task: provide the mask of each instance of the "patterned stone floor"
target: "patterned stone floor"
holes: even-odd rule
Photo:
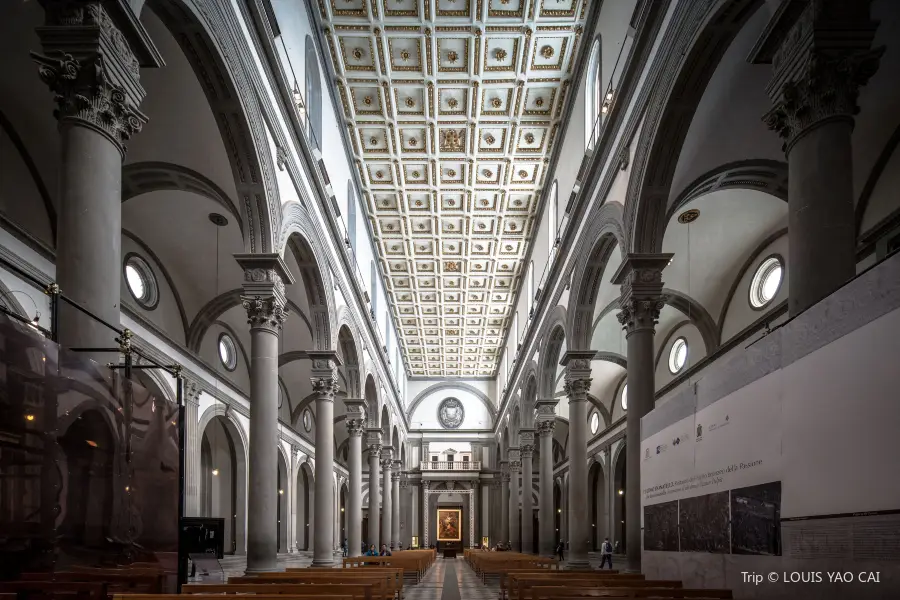
[[[462,558],[454,559],[444,559],[439,557],[420,583],[413,585],[408,579],[404,587],[406,600],[493,600],[498,597],[499,587],[496,582],[484,585]],[[279,570],[283,570],[289,567],[308,567],[312,561],[312,552],[298,552],[290,554],[279,554],[277,558]],[[225,580],[229,577],[243,575],[246,567],[246,556],[227,556],[220,562]],[[592,568],[598,568],[601,557],[596,553],[590,553],[589,557]],[[624,564],[624,556],[618,555],[613,558],[614,566],[621,568]]]
[[[439,558],[428,572],[422,582],[414,586],[409,586],[406,590],[406,600],[494,600],[498,597],[499,589],[497,585],[483,585],[480,580],[462,558],[452,559],[445,559]]]

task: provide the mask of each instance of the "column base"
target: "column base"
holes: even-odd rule
[[[583,570],[590,569],[590,564],[588,560],[578,559],[571,559],[566,562],[564,570]]]
[[[312,567],[331,567],[335,566],[335,561],[332,559],[314,559],[311,564]]]
[[[280,569],[275,565],[270,568],[265,566],[261,566],[249,567],[245,570],[245,575],[253,575],[269,573],[276,572],[280,572],[284,569]]]

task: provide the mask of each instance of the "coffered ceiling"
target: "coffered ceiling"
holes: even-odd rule
[[[318,0],[352,150],[363,186],[363,202],[373,229],[389,300],[399,325],[400,342],[411,376],[493,376],[496,370],[506,329],[513,323],[515,296],[528,270],[523,260],[534,233],[537,207],[557,133],[579,44],[588,0]]]

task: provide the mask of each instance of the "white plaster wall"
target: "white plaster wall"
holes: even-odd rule
[[[721,323],[722,334],[721,339],[723,343],[728,340],[788,298],[789,280],[788,262],[789,258],[789,240],[788,235],[783,235],[765,248],[756,256],[748,269],[744,272],[724,313],[724,317]],[[750,284],[760,264],[774,254],[780,255],[784,262],[783,278],[781,286],[772,302],[762,309],[754,309],[749,302]]]
[[[464,420],[459,429],[485,429],[490,428],[492,423],[490,413],[482,401],[470,391],[459,388],[444,388],[429,394],[425,397],[410,416],[410,427],[414,429],[443,429],[438,419],[438,407],[441,401],[449,397],[455,397],[461,401],[465,410]]]
[[[654,351],[659,355],[655,368],[655,382],[657,389],[665,385],[698,362],[702,360],[708,354],[699,330],[692,323],[685,323],[672,330],[671,336],[665,337],[668,332],[658,332],[656,338],[656,347]],[[675,341],[683,337],[686,341],[688,350],[686,363],[682,370],[675,374],[671,373],[669,369],[669,356]]]
[[[179,344],[185,344],[184,328],[172,288],[164,276],[161,266],[134,241],[129,236],[123,235],[121,240],[123,261],[128,254],[135,253],[149,265],[157,284],[159,300],[153,309],[147,310],[138,303],[131,294],[124,275],[124,268],[122,268],[120,280],[121,298],[131,306],[139,314],[158,327]]]

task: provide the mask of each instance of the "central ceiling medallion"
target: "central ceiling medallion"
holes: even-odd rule
[[[449,152],[463,152],[463,142],[462,138],[463,134],[458,130],[452,129],[442,131],[440,151]]]
[[[551,58],[555,52],[553,47],[549,45],[546,45],[541,48],[540,54],[545,58]]]
[[[459,61],[459,56],[457,52],[453,50],[449,51],[447,57],[450,63],[456,64],[455,63]]]
[[[506,50],[505,50],[501,48],[497,48],[494,53],[494,57],[498,60],[502,61],[506,58],[507,54]]]

